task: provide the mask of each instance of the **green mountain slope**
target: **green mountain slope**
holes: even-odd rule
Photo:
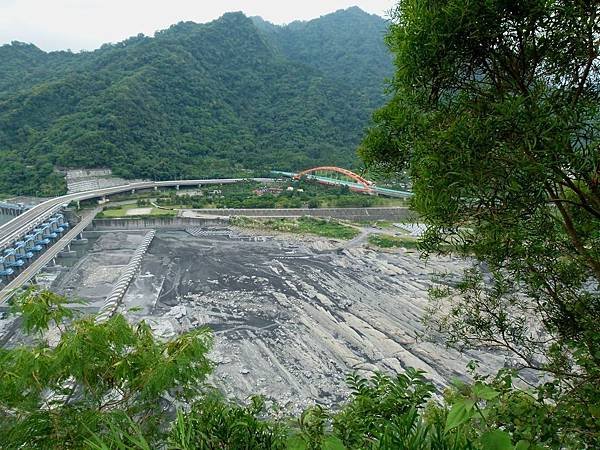
[[[0,192],[52,194],[64,189],[54,167],[110,167],[119,176],[159,179],[233,175],[274,168],[294,170],[319,164],[356,165],[355,149],[376,101],[355,82],[341,79],[318,66],[304,64],[301,59],[288,57],[273,37],[259,31],[252,21],[240,13],[230,13],[209,24],[180,23],[149,38],[140,35],[115,45],[105,45],[96,51],[73,54],[66,52],[45,53],[31,45],[16,43],[0,47],[0,155],[4,164],[0,168]]]
[[[316,68],[330,77],[349,85],[366,95],[368,100],[380,107],[384,99],[384,80],[393,75],[393,59],[384,42],[384,37],[387,31],[387,21],[378,16],[368,14],[356,6],[345,10],[340,10],[310,21],[297,21],[285,26],[277,26],[265,21],[259,17],[252,17],[255,24],[268,38],[282,54],[291,60]]]

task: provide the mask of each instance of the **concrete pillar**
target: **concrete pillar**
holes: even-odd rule
[[[131,192],[132,195],[135,194],[135,189],[132,189]]]
[[[180,187],[179,185],[176,185],[176,189],[177,191],[181,188]]]

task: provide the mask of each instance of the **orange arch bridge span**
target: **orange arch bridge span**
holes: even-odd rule
[[[316,174],[318,172],[333,172],[341,174],[351,179],[355,182],[363,186],[364,190],[368,192],[372,191],[373,182],[372,182],[353,172],[349,170],[333,166],[321,166],[302,171],[298,173],[294,176],[295,179],[299,179],[306,175]]]

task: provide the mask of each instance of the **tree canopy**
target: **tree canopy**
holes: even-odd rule
[[[393,82],[393,99],[375,114],[373,122],[360,151],[367,164],[392,172],[408,170],[414,182],[414,207],[429,226],[421,247],[426,253],[454,251],[473,256],[482,263],[467,272],[461,284],[435,291],[436,297],[452,297],[451,311],[445,317],[435,312],[432,318],[454,344],[502,348],[511,352],[516,369],[528,368],[550,375],[550,380],[539,387],[539,392],[561,406],[561,414],[552,418],[583,438],[590,448],[599,446],[600,393],[597,382],[600,377],[600,121],[600,3],[593,1],[497,0],[482,2],[463,0],[401,0],[396,7],[387,43],[395,55],[397,70]]]

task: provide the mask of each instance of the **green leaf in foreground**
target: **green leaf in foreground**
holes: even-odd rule
[[[463,399],[454,404],[448,415],[446,422],[445,431],[449,431],[461,425],[469,420],[473,415],[473,411],[474,401],[469,399]]]
[[[499,430],[494,430],[485,433],[481,436],[481,440],[482,448],[486,450],[513,450],[514,448],[511,442],[510,436],[505,431]]]
[[[479,398],[486,400],[491,400],[495,398],[499,395],[499,392],[481,382],[476,382],[473,386],[472,390],[474,395]]]

